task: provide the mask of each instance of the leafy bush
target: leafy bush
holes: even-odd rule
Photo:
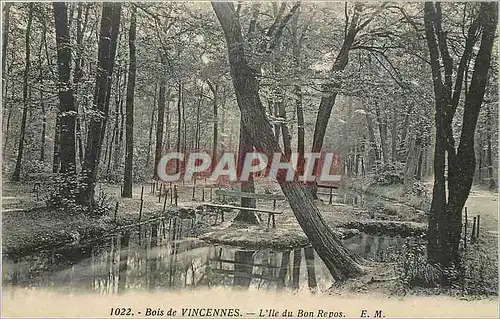
[[[427,260],[426,247],[425,242],[421,240],[414,242],[407,240],[404,247],[402,257],[397,267],[401,285],[406,289],[417,286],[422,287],[436,287],[441,283],[444,273],[442,269],[437,265],[429,264]]]
[[[376,166],[374,180],[376,184],[381,186],[397,184],[403,184],[404,180],[404,166],[400,163],[388,163],[386,164],[379,164]]]
[[[467,250],[462,252],[463,265],[461,271],[462,286],[461,288],[464,294],[469,295],[498,295],[498,270],[496,262],[480,244],[473,244],[469,246]]]

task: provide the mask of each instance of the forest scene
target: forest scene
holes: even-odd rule
[[[322,295],[368,294],[383,297],[414,298],[420,296],[440,296],[461,304],[481,299],[486,314],[496,316],[498,288],[498,2],[248,2],[2,2],[2,286],[5,291],[19,288],[112,295],[134,292],[195,291],[214,288]],[[334,181],[300,179],[310,172],[318,173],[322,164],[339,179]],[[270,164],[271,159],[294,166],[289,171]],[[225,170],[227,177],[212,178],[205,172]],[[182,178],[167,181],[164,177],[169,168]],[[200,171],[191,168],[202,166],[204,157],[212,161]],[[181,154],[173,163],[164,158],[172,154]]]

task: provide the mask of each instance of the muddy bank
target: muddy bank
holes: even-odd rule
[[[377,220],[355,220],[342,223],[341,226],[350,229],[354,229],[358,230],[367,234],[376,235],[394,236],[407,237],[417,237],[425,235],[427,229],[427,225],[422,223],[408,222],[397,221]]]
[[[4,212],[2,218],[2,241],[3,255],[13,258],[18,258],[42,250],[64,249],[88,245],[92,242],[104,237],[110,236],[119,231],[129,228],[174,216],[183,216],[180,207],[170,207],[163,214],[162,210],[145,212],[140,221],[137,215],[122,213],[115,220],[112,211],[103,216],[91,216],[81,213],[69,212],[63,209],[50,209],[46,207],[41,207],[20,211]],[[196,225],[192,231],[202,232],[202,225]]]
[[[366,177],[364,178],[351,178],[343,180],[342,186],[353,191],[374,196],[387,201],[414,208],[420,212],[429,211],[431,200],[431,192],[429,195],[429,190],[419,195],[412,193],[408,193],[404,194],[402,190],[402,185],[379,185],[374,183],[370,178]]]

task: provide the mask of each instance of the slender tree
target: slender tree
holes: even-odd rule
[[[30,36],[32,27],[34,7],[35,6],[33,3],[29,3],[28,8],[28,21],[25,36],[25,65],[23,77],[23,108],[20,131],[20,135],[18,145],[18,150],[16,162],[14,171],[12,177],[12,181],[19,181],[22,167],[23,153],[25,143],[25,139],[27,116],[29,104],[28,96],[28,92],[29,88],[28,86],[29,74],[31,66],[30,55],[31,57]]]
[[[133,137],[134,115],[134,97],[136,74],[136,30],[137,8],[134,4],[132,7],[131,20],[129,32],[129,44],[130,60],[126,99],[126,153],[125,160],[124,183],[122,196],[132,198],[132,188],[133,180],[132,182],[133,170]]]

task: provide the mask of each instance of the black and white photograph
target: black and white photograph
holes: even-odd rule
[[[499,317],[498,96],[498,2],[266,1],[16,2],[2,1],[1,169],[2,317],[34,318],[144,318],[495,318]]]

